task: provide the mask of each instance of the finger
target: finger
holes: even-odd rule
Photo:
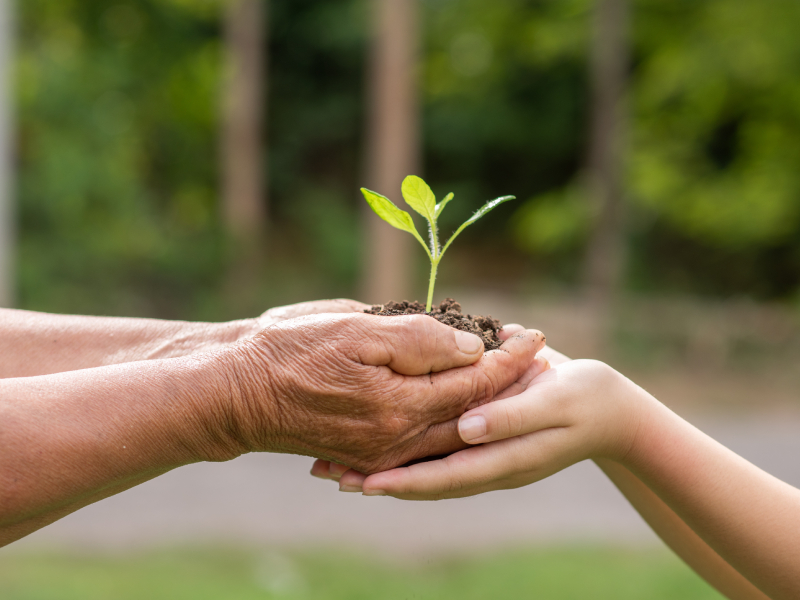
[[[472,444],[480,444],[522,435],[555,427],[565,427],[569,425],[569,414],[563,403],[559,403],[556,388],[549,385],[535,385],[518,395],[487,404],[466,413],[459,419],[459,433],[463,441]]]
[[[314,461],[311,469],[310,474],[315,477],[322,479],[330,479],[329,468],[329,461],[318,459]]]
[[[349,470],[349,467],[333,462],[329,462],[329,478],[335,481],[339,481],[342,476],[345,472]]]
[[[349,469],[342,476],[339,482],[339,491],[352,493],[357,492],[359,493],[363,491],[363,483],[367,476],[355,470]]]
[[[470,365],[479,360],[484,352],[483,342],[478,336],[457,330],[426,315],[391,316],[387,317],[366,315],[353,318],[353,323],[361,327],[365,342],[357,347],[358,359],[362,364],[376,366],[387,366],[395,372],[405,375],[422,375]]]
[[[497,333],[498,338],[505,342],[508,339],[513,335],[522,331],[526,328],[519,324],[507,324],[502,327]]]
[[[461,438],[458,429],[458,419],[454,418],[445,422],[434,424],[418,435],[412,442],[412,450],[404,458],[404,463],[435,457],[439,458],[469,447]]]
[[[515,396],[525,391],[532,380],[551,368],[550,362],[542,356],[540,351],[527,370],[523,373],[521,377],[504,390],[495,396],[492,400],[492,402]]]
[[[439,460],[411,465],[368,476],[360,483],[365,496],[386,495],[409,500],[434,500],[468,496],[495,489],[491,484],[504,478],[508,470],[507,463],[507,453],[498,448],[489,445],[467,449]]]
[[[576,458],[563,450],[568,446],[566,429],[552,429],[470,448],[436,461],[417,464],[371,475],[360,482],[365,496],[378,496],[385,495],[408,500],[434,500],[465,497],[493,490],[516,488],[544,478],[576,462]]]
[[[489,401],[521,377],[531,365],[537,353],[545,344],[544,334],[535,330],[524,330],[508,339],[500,349],[488,352],[476,363],[468,367],[450,370],[432,375],[428,378],[418,378],[410,383],[416,387],[414,397],[418,399],[417,408],[425,413],[431,418],[431,422],[444,422],[460,416],[464,411],[481,405]]]

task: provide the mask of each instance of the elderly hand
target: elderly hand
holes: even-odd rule
[[[324,314],[279,321],[256,336],[221,352],[221,368],[228,378],[230,391],[218,406],[219,433],[239,451],[264,451],[303,454],[334,461],[370,474],[423,457],[451,452],[467,446],[458,437],[456,418],[470,407],[480,406],[515,381],[526,371],[546,340],[539,331],[523,331],[511,337],[500,350],[484,353],[479,337],[453,329],[425,315],[385,317],[363,314]]]

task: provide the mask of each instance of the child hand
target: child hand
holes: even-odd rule
[[[642,399],[648,396],[623,376],[603,363],[591,360],[577,360],[559,365],[531,380],[519,394],[492,402],[465,413],[459,420],[459,433],[465,442],[477,445],[439,460],[398,468],[366,477],[354,471],[340,472],[340,486],[349,491],[363,491],[365,495],[387,495],[408,500],[430,500],[468,496],[494,490],[521,487],[547,477],[575,463],[592,458],[622,459],[632,447],[640,419]]]

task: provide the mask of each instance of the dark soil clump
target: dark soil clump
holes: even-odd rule
[[[366,313],[382,316],[392,316],[416,314],[427,314],[441,322],[459,330],[475,334],[482,338],[486,351],[497,349],[501,346],[502,342],[496,334],[502,327],[501,323],[490,316],[475,316],[467,314],[463,314],[461,306],[458,302],[451,298],[447,298],[438,306],[433,306],[430,313],[426,313],[425,305],[416,301],[412,302],[407,301],[399,302],[391,301],[383,305],[374,305],[369,309],[365,310]]]

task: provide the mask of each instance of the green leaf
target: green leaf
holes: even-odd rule
[[[438,203],[435,208],[435,216],[438,220],[438,218],[447,204],[453,199],[454,195],[451,191],[440,203]]]
[[[473,216],[460,226],[447,242],[443,248],[440,255],[443,255],[449,246],[455,239],[465,228],[474,223],[496,207],[505,202],[515,199],[515,196],[504,196],[488,202],[476,212]]]
[[[402,194],[407,204],[418,213],[424,217],[433,225],[436,220],[436,205],[435,196],[429,186],[420,178],[413,175],[408,175],[404,180],[402,184]]]
[[[412,234],[422,245],[430,257],[430,251],[425,243],[419,234],[409,213],[399,208],[390,200],[382,195],[362,187],[361,191],[369,205],[378,216],[392,226],[396,228]]]

